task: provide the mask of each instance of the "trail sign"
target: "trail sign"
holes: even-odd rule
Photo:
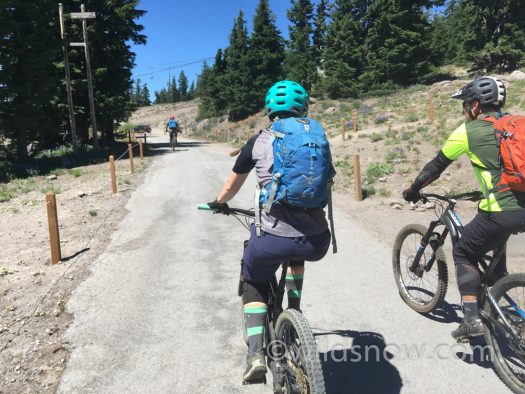
[[[72,19],[91,19],[96,17],[95,12],[74,12],[70,13]]]

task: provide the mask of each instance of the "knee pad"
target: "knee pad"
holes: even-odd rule
[[[456,270],[458,286],[461,295],[477,295],[478,293],[480,282],[480,276],[478,271],[474,265],[464,263],[460,263],[456,265]]]
[[[268,303],[269,290],[269,286],[270,287],[269,283],[254,283],[247,281],[243,281],[243,304],[254,302]]]

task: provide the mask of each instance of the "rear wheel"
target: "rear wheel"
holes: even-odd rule
[[[525,393],[525,273],[509,275],[499,280],[490,290],[505,319],[513,328],[517,335],[513,336],[504,328],[502,317],[492,308],[489,300],[485,302],[484,308],[495,321],[499,321],[501,325],[487,321],[485,335],[486,341],[490,348],[493,368],[498,377],[515,393]]]
[[[396,282],[400,295],[407,305],[419,313],[429,313],[435,309],[443,300],[447,291],[448,275],[445,256],[441,247],[437,247],[435,250],[428,244],[422,255],[416,272],[412,272],[409,268],[412,264],[420,246],[422,240],[428,229],[422,225],[412,224],[401,229],[396,238],[393,249],[393,269]],[[432,256],[436,256],[431,268],[425,266]]]
[[[313,334],[304,316],[298,311],[289,309],[280,314],[275,327],[276,339],[281,344],[282,351],[279,355],[279,360],[284,372],[284,379],[282,392],[287,393],[320,394],[325,392],[325,387],[322,369]]]

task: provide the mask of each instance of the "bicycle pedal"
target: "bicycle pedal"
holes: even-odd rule
[[[266,378],[266,376],[263,377],[258,379],[250,380],[252,381],[247,381],[243,380],[242,384],[245,385],[261,384],[265,384],[267,383]]]
[[[465,344],[470,343],[474,340],[475,337],[470,337],[471,336],[467,337],[459,338],[457,340],[457,343],[461,344]]]

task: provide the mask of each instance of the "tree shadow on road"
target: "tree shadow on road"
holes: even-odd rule
[[[317,341],[322,341],[324,336],[339,336],[344,344],[352,338],[352,346],[338,346],[336,340],[330,351],[319,354],[323,368],[327,394],[356,393],[380,393],[395,394],[399,393],[403,384],[397,368],[389,362],[394,356],[388,352],[382,335],[374,332],[345,330],[335,330],[314,334]]]

